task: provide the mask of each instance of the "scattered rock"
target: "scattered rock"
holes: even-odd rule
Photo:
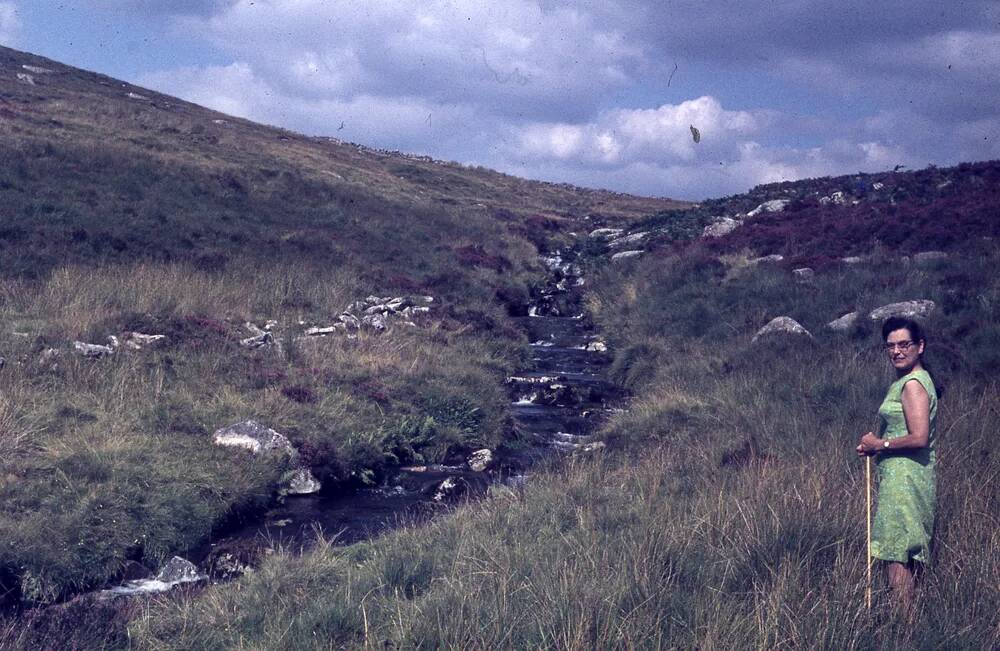
[[[334,326],[318,327],[312,327],[308,328],[303,332],[307,336],[324,336],[333,334],[342,329],[346,329],[343,323]]]
[[[863,262],[863,258],[858,256],[849,256],[841,258],[842,263],[851,265],[856,264]]]
[[[368,327],[373,330],[378,331],[385,331],[387,328],[387,320],[384,314],[366,314],[361,320],[361,324]]]
[[[812,334],[792,318],[785,316],[780,316],[773,319],[756,333],[750,343],[755,343],[762,337],[775,334],[789,334],[804,335],[812,338]]]
[[[605,241],[619,237],[623,234],[624,230],[619,228],[599,228],[589,232],[589,237],[593,239],[599,239]]]
[[[714,219],[714,221],[705,227],[702,233],[702,237],[720,237],[731,232],[741,225],[742,222],[727,216],[722,216]]]
[[[841,205],[846,205],[848,201],[844,192],[842,191],[837,191],[828,196],[825,196],[819,199],[819,203],[824,205],[828,204]]]
[[[639,256],[644,252],[640,250],[629,250],[613,254],[611,257],[611,261],[618,261]]]
[[[125,338],[125,346],[134,350],[140,350],[155,345],[160,342],[166,340],[166,336],[161,334],[145,334],[137,332],[132,332]]]
[[[584,349],[588,352],[607,352],[607,346],[605,342],[601,341],[594,341],[587,344]]]
[[[649,236],[649,232],[644,231],[618,237],[609,242],[609,246],[612,248],[620,248],[626,246],[630,246],[639,244]]]
[[[872,184],[872,189],[876,190],[880,190],[884,188],[885,187],[883,183],[879,182],[876,182]]]
[[[813,279],[815,275],[814,269],[807,267],[803,267],[792,270],[792,272],[795,278],[800,281],[807,281]]]
[[[317,493],[321,490],[321,483],[317,480],[309,469],[305,468],[300,468],[290,472],[283,478],[282,485],[278,492],[288,495],[305,495]]]
[[[39,66],[24,64],[20,67],[28,72],[36,74],[49,74],[54,72],[50,69]]]
[[[74,340],[73,344],[74,350],[81,355],[90,358],[99,358],[112,355],[115,351],[115,347],[108,345],[92,344]]]
[[[492,461],[493,455],[492,451],[484,448],[474,452],[468,457],[467,462],[470,469],[476,472],[484,472],[486,469]]]
[[[782,212],[791,201],[787,199],[776,199],[767,201],[759,205],[754,209],[747,213],[746,217],[753,217],[763,213],[764,212]]]
[[[240,340],[240,345],[249,349],[257,349],[274,343],[274,337],[272,333],[268,332],[264,332],[261,334]]]
[[[253,420],[248,420],[218,429],[214,434],[214,444],[222,446],[246,448],[255,454],[272,451],[285,452],[294,455],[294,448],[285,436]]]
[[[752,264],[771,263],[776,263],[784,261],[784,256],[780,254],[772,254],[756,258],[750,261]]]
[[[860,315],[856,310],[843,315],[840,317],[830,322],[826,326],[827,328],[838,332],[844,332],[849,330],[856,322]]]
[[[138,93],[132,92],[127,93],[127,97],[131,99],[144,101],[150,99],[145,96]]]
[[[936,306],[932,300],[921,299],[888,304],[877,308],[869,314],[869,318],[874,321],[882,321],[890,317],[897,316],[908,318],[925,318],[931,314]]]
[[[32,75],[24,73],[17,73],[16,77],[18,81],[27,85],[34,86],[36,85],[34,78]]]

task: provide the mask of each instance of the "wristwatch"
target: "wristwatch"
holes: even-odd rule
[[[882,448],[887,449],[889,448],[889,440],[887,439],[885,440],[883,440]]]

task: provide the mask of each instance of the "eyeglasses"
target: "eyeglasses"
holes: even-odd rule
[[[916,342],[909,340],[899,341],[901,342],[886,343],[884,346],[886,352],[893,352],[897,347],[899,351],[905,353],[908,349],[916,344]]]

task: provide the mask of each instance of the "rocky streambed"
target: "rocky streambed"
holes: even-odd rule
[[[532,364],[507,379],[511,401],[510,409],[515,432],[512,442],[495,451],[480,450],[460,464],[413,466],[394,469],[380,485],[335,493],[289,494],[259,517],[233,525],[187,555],[190,560],[174,557],[154,576],[143,576],[140,567],[124,584],[77,598],[104,600],[167,591],[181,585],[230,580],[244,573],[265,555],[278,548],[300,554],[320,536],[345,545],[369,539],[397,527],[433,516],[459,500],[484,495],[491,484],[500,483],[515,486],[526,481],[537,464],[567,454],[590,453],[604,446],[593,437],[604,418],[622,398],[620,390],[605,379],[604,372],[610,360],[604,341],[581,312],[579,287],[584,284],[576,266],[556,254],[543,259],[551,272],[545,286],[537,291],[525,315],[514,318],[529,336]]]

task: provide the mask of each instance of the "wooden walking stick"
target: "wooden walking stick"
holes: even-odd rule
[[[868,610],[871,611],[872,597],[872,561],[871,542],[872,538],[871,531],[872,526],[871,507],[871,456],[866,456],[866,514],[867,536],[867,572],[866,595],[866,605]]]

